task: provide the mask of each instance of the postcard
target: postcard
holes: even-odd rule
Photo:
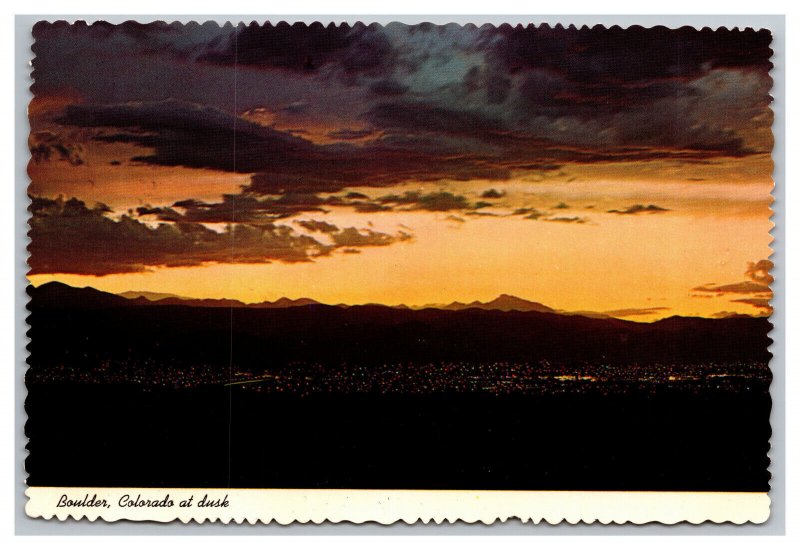
[[[533,521],[606,523],[765,522],[770,514],[771,346],[772,35],[769,29],[617,26],[327,23],[307,22],[38,22],[33,28],[30,119],[27,422],[27,514],[46,519],[255,522]]]

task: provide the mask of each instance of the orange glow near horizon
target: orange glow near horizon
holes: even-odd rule
[[[747,264],[769,256],[771,222],[768,218],[768,185],[732,186],[731,203],[714,201],[706,188],[693,186],[697,193],[683,196],[666,183],[660,191],[652,186],[640,186],[634,191],[657,196],[653,200],[670,208],[665,214],[614,215],[605,211],[608,205],[624,205],[634,202],[633,192],[620,186],[597,184],[596,190],[574,189],[572,198],[557,186],[540,186],[536,201],[548,205],[551,193],[575,201],[579,195],[583,204],[605,204],[602,209],[573,207],[563,215],[585,217],[586,224],[526,220],[518,217],[472,217],[463,222],[449,221],[447,213],[399,212],[362,214],[342,209],[323,214],[301,215],[296,219],[320,219],[343,226],[364,227],[368,222],[375,230],[393,232],[402,224],[413,232],[414,240],[385,247],[364,247],[359,254],[335,253],[308,263],[216,264],[184,268],[156,268],[144,273],[107,275],[102,277],[61,274],[30,276],[34,285],[56,280],[75,286],[89,286],[111,292],[134,290],[162,292],[200,298],[233,298],[248,302],[307,296],[325,303],[373,303],[419,305],[456,301],[489,300],[504,292],[566,311],[604,311],[634,308],[664,308],[650,314],[627,317],[633,320],[648,321],[673,315],[711,316],[723,311],[758,315],[756,307],[729,301],[743,296],[692,297],[691,288],[710,283],[724,284],[742,281]],[[509,191],[505,201],[533,200],[523,191],[518,199]]]

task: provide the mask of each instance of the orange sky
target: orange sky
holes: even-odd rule
[[[747,264],[770,256],[769,182],[701,185],[690,182],[610,182],[606,173],[602,181],[528,183],[483,181],[470,184],[475,194],[490,187],[506,193],[491,212],[499,213],[525,206],[586,220],[582,223],[551,222],[513,217],[474,217],[436,212],[356,213],[343,208],[312,216],[342,226],[368,227],[387,232],[410,229],[415,239],[386,247],[363,248],[358,254],[337,253],[308,263],[220,264],[182,268],[154,268],[144,273],[108,275],[100,277],[62,274],[30,276],[34,285],[55,279],[75,286],[90,286],[107,291],[146,290],[198,297],[235,298],[249,302],[306,296],[327,303],[378,303],[418,305],[456,301],[489,300],[504,292],[568,311],[601,311],[655,307],[666,308],[648,315],[635,315],[635,320],[651,320],[675,314],[709,316],[724,311],[757,315],[758,310],[750,305],[730,302],[734,295],[699,297],[690,289],[708,283],[722,284],[742,281]],[[159,169],[168,185],[151,187],[149,203],[168,203],[194,184],[213,189],[215,185],[231,186],[222,176],[211,174],[199,179],[195,170]],[[606,212],[612,208],[655,201],[670,212],[619,215]],[[91,192],[80,193],[87,200],[103,200],[122,210],[128,207],[111,184],[107,195],[94,197]],[[441,183],[398,187],[426,191],[444,188]],[[311,218],[304,213],[282,223]],[[551,209],[560,202],[568,203],[569,209]],[[155,197],[153,189],[164,189],[163,194]],[[69,195],[74,190],[66,186],[62,191]]]

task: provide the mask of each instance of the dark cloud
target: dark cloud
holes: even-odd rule
[[[467,180],[479,178],[506,179],[512,173],[502,158],[492,159],[484,155],[452,156],[452,149],[435,144],[427,150],[382,140],[369,146],[357,146],[344,143],[316,145],[305,139],[229,115],[217,109],[168,100],[154,103],[136,103],[112,105],[71,105],[58,120],[61,124],[98,129],[95,139],[100,141],[130,143],[155,149],[153,154],[137,156],[132,161],[158,165],[215,169],[243,173],[253,173],[248,191],[257,194],[269,194],[335,192],[349,186],[387,186],[408,181]]]
[[[53,159],[65,161],[74,166],[78,166],[84,164],[84,156],[85,152],[83,146],[79,143],[71,143],[65,140],[60,136],[50,131],[40,131],[38,132],[32,132],[29,137],[29,149],[34,163],[39,163]]]
[[[220,26],[216,23],[210,22],[201,25],[195,22],[187,24],[158,21],[147,23],[141,23],[131,20],[116,24],[105,21],[97,21],[90,24],[79,20],[72,24],[62,20],[53,22],[39,21],[33,26],[32,33],[36,41],[33,49],[39,58],[47,56],[49,48],[56,44],[60,38],[65,37],[74,42],[79,43],[85,40],[87,45],[97,45],[102,47],[127,46],[127,54],[134,53],[152,54],[166,53],[182,58],[197,48],[205,48],[211,42],[218,41],[228,33],[231,27]]]
[[[710,316],[713,318],[722,319],[726,318],[749,317],[749,316],[734,312],[726,311],[721,311],[715,313]]]
[[[30,228],[29,264],[31,274],[66,273],[101,276],[110,274],[142,272],[154,267],[183,267],[214,263],[266,263],[277,261],[288,263],[307,262],[343,247],[386,246],[412,237],[404,231],[393,235],[349,227],[326,232],[333,241],[330,245],[309,236],[298,234],[290,226],[270,224],[251,225],[242,223],[230,224],[221,232],[214,231],[199,223],[185,222],[161,223],[153,227],[124,214],[117,220],[108,217],[109,209],[103,205],[88,208],[85,203],[74,198],[67,200],[32,197]]]
[[[512,88],[512,82],[508,75],[502,73],[495,67],[486,67],[472,66],[466,73],[463,78],[463,85],[467,93],[471,93],[482,90],[485,94],[485,99],[488,104],[492,105],[504,103],[509,96]]]
[[[493,212],[479,211],[474,210],[466,212],[465,211],[465,215],[473,217],[501,217],[501,215],[500,214],[492,213]]]
[[[323,206],[327,202],[317,195],[312,193],[289,192],[275,199],[261,199],[259,202],[266,205],[273,211],[281,211],[289,215],[299,212],[311,212],[315,211],[324,212]]]
[[[375,126],[389,131],[416,132],[441,136],[460,137],[500,145],[540,142],[531,136],[512,132],[499,117],[493,116],[480,111],[455,108],[426,101],[414,101],[404,100],[399,101],[379,103],[365,114],[365,118]]]
[[[350,248],[357,247],[385,246],[400,241],[406,241],[412,238],[411,234],[402,231],[395,235],[391,235],[374,231],[369,229],[358,230],[352,226],[330,234],[334,242],[337,247],[346,247]]]
[[[502,25],[496,28],[488,26],[481,28],[483,42],[490,49],[492,61],[503,65],[511,73],[532,69],[544,69],[563,76],[573,84],[590,87],[609,82],[625,85],[663,80],[692,78],[716,68],[732,68],[768,71],[771,67],[771,34],[766,30],[757,31],[721,28],[717,30],[707,28],[700,30],[687,26],[676,30],[661,26],[649,28],[631,26],[624,29],[618,26],[566,27]]]
[[[314,220],[298,220],[293,222],[311,232],[332,233],[336,232],[339,230],[338,226],[324,221]]]
[[[342,196],[333,195],[323,199],[316,194],[304,193],[289,193],[276,197],[263,197],[249,193],[223,195],[223,200],[215,204],[191,199],[179,201],[168,207],[152,207],[147,204],[134,210],[138,216],[151,216],[160,221],[203,223],[245,223],[255,225],[269,223],[303,213],[316,212],[327,212],[327,206],[348,207],[362,213],[391,211],[396,209],[407,210],[422,210],[436,212],[477,209],[493,205],[483,202],[471,204],[465,196],[444,191],[428,193],[408,192],[399,195],[395,194],[385,195],[373,200],[361,193],[350,192]],[[316,230],[301,221],[296,222],[311,231],[322,231],[320,224]],[[326,222],[309,222],[315,225]]]
[[[351,29],[348,25],[326,27],[319,23],[308,25],[301,23],[293,25],[283,22],[274,25],[268,22],[263,25],[253,23],[247,26],[241,25],[209,44],[206,51],[199,56],[198,61],[226,65],[238,64],[266,68],[279,68],[297,71],[313,71],[337,59],[352,44]]]
[[[58,120],[60,124],[89,128],[117,130],[98,134],[95,139],[100,141],[130,143],[155,149],[154,154],[135,157],[135,161],[168,166],[184,166],[196,168],[209,168],[244,173],[257,172],[259,168],[275,163],[286,165],[307,158],[312,147],[306,140],[232,116],[218,109],[170,100],[151,103],[133,103],[109,105],[69,105]]]
[[[599,81],[585,87],[577,85],[565,76],[535,68],[522,79],[519,90],[521,102],[540,113],[555,117],[569,115],[577,116],[582,119],[591,119],[600,114],[606,115],[619,113],[627,109],[649,105],[661,99],[674,99],[691,96],[695,93],[679,82],[649,82],[622,86],[606,82]]]
[[[157,22],[142,24],[131,21],[115,25],[100,21],[87,25],[83,20],[70,24],[65,21],[39,22],[34,27],[33,92],[38,99],[48,96],[59,97],[63,94],[91,103],[115,103],[129,101],[154,101],[172,98],[188,101],[197,101],[228,108],[233,105],[232,81],[218,70],[208,70],[195,62],[195,57],[211,43],[226,35],[232,29],[231,25],[220,27],[216,22],[182,24]]]
[[[462,195],[457,195],[450,192],[442,191],[423,194],[416,192],[406,192],[402,195],[386,195],[378,198],[377,203],[384,204],[403,206],[411,210],[444,211],[459,210],[463,210],[476,207],[471,205],[466,197]]]
[[[351,78],[361,74],[379,76],[390,72],[394,56],[394,51],[381,26],[375,24],[368,26],[358,23],[352,26],[345,24],[324,26],[318,22],[310,24],[281,22],[275,25],[268,22],[262,25],[253,22],[249,26],[240,25],[226,37],[210,44],[206,52],[199,56],[198,61],[226,65],[237,65],[312,73],[326,66],[331,66],[340,71],[344,77]]]
[[[389,206],[372,202],[358,201],[354,201],[347,204],[349,206],[353,207],[357,212],[364,213],[383,212],[390,211],[393,209]]]
[[[161,221],[174,222],[178,221],[196,223],[247,223],[252,224],[267,223],[305,212],[325,212],[325,201],[315,194],[291,193],[274,198],[263,198],[248,194],[224,194],[222,202],[209,203],[192,199],[188,199],[176,202],[170,207],[139,207],[136,211],[139,216],[154,216]]]
[[[644,162],[664,160],[681,161],[689,163],[707,164],[714,159],[721,158],[739,158],[760,153],[758,151],[740,147],[743,141],[739,139],[723,143],[703,144],[695,142],[693,147],[673,144],[663,144],[651,147],[655,142],[642,143],[638,146],[628,146],[636,143],[631,137],[630,144],[627,139],[624,146],[591,148],[593,147],[567,148],[561,149],[553,145],[549,151],[551,160],[588,164]],[[659,132],[652,132],[652,137],[657,138]]]
[[[775,280],[770,273],[774,266],[772,261],[764,259],[757,262],[748,263],[748,267],[745,273],[751,280],[764,285],[769,285]]]
[[[118,221],[107,217],[105,209],[90,208],[76,198],[65,201],[33,198],[30,236],[31,240],[29,264],[33,273],[68,273],[98,275],[117,273],[141,272],[156,266],[180,267],[200,265],[207,262],[242,263],[268,262],[274,260],[285,262],[302,262],[327,252],[324,245],[312,238],[296,234],[290,228],[283,226],[265,226],[257,228],[245,225],[234,225],[220,234],[199,224],[182,222],[173,224],[164,223],[151,227],[128,216],[122,216]]]
[[[134,211],[138,217],[143,217],[152,216],[160,221],[177,222],[184,221],[184,215],[169,207],[153,207],[148,205],[137,207]]]
[[[768,119],[770,51],[771,34],[767,31],[711,30],[652,28],[552,28],[545,25],[540,27],[518,27],[482,28],[481,47],[487,49],[487,67],[504,67],[516,80],[516,109],[535,113],[541,137],[558,135],[549,127],[563,129],[565,121],[574,123],[575,132],[569,132],[569,139],[582,142],[579,130],[589,125],[604,136],[593,132],[586,135],[597,149],[638,145],[675,153],[680,150],[698,155],[712,149],[718,156],[739,156],[768,151],[766,144],[750,145],[739,131],[752,124],[753,117],[760,113]],[[719,118],[707,116],[709,112],[717,113]]]
[[[726,294],[730,293],[735,294],[748,294],[766,292],[770,292],[769,286],[751,281],[745,281],[737,283],[720,285],[704,285],[693,288],[691,291],[700,292]]]
[[[490,105],[501,104],[506,102],[512,90],[512,81],[510,77],[500,71],[496,67],[488,69],[484,77],[484,85],[486,92],[486,100]]]
[[[493,188],[486,190],[480,195],[481,198],[486,199],[497,199],[501,198],[505,196],[505,192],[499,191]]]
[[[369,88],[370,92],[378,96],[396,96],[404,94],[408,90],[408,86],[402,84],[398,81],[392,78],[393,79],[385,79],[372,83]]]
[[[667,212],[670,210],[653,204],[644,205],[640,204],[636,204],[623,209],[614,209],[607,211],[610,213],[629,215],[633,215],[643,213],[660,213]]]
[[[360,140],[375,134],[374,130],[369,128],[363,129],[355,129],[346,128],[333,131],[327,133],[327,136],[333,139],[346,141],[353,140]]]
[[[668,307],[651,307],[649,308],[631,308],[606,311],[602,312],[606,315],[613,317],[623,317],[642,316],[658,314],[671,309]]]
[[[773,280],[770,271],[774,264],[769,260],[761,260],[756,262],[749,262],[745,274],[749,280],[736,283],[719,285],[711,283],[697,287],[692,290],[703,294],[693,294],[692,296],[698,298],[714,296],[719,297],[735,295],[752,295],[749,297],[730,299],[730,303],[740,303],[747,304],[764,311],[765,314],[769,314],[773,311],[770,302],[772,295],[770,284]]]
[[[563,202],[560,202],[553,207],[555,209],[569,209],[570,207],[567,203]]]
[[[527,210],[524,214],[524,219],[537,220],[546,214],[532,208],[527,209],[518,209],[514,212],[519,212],[519,210]]]
[[[551,222],[570,223],[584,224],[587,220],[584,218],[575,216],[569,217],[563,216],[565,217],[557,217],[543,218],[543,221]],[[538,219],[537,217],[532,219]]]
[[[771,313],[773,309],[770,303],[770,298],[743,298],[741,299],[737,299],[731,300],[731,302],[738,303],[742,303],[750,305],[754,307],[765,311],[766,312]]]

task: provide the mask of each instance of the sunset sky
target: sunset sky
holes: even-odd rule
[[[696,30],[404,25],[372,26],[99,24],[40,23],[34,28],[34,99],[30,106],[31,283],[56,281],[114,292],[136,290],[253,301],[308,297],[327,303],[427,304],[492,299],[503,292],[563,310],[605,312],[626,319],[648,321],[673,315],[769,314],[771,177],[770,34],[766,31]]]

